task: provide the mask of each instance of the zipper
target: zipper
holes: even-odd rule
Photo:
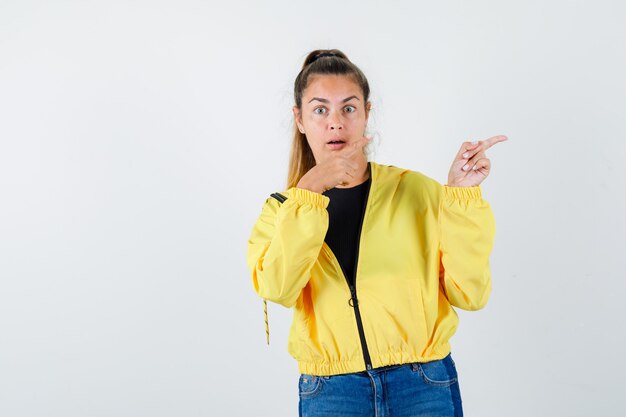
[[[365,365],[367,370],[372,370],[372,365],[365,337],[361,315],[360,316],[359,304],[355,286],[351,285],[350,284],[344,269],[338,261],[331,248],[330,248],[325,241],[323,244],[330,256],[335,262],[344,277],[350,293],[350,298],[348,301],[349,306],[354,309],[356,322],[364,358]]]
[[[354,285],[350,285],[350,283],[343,268],[330,248],[324,241],[324,244],[339,266],[349,288],[351,297],[348,301],[348,304],[352,307],[354,311],[362,349],[366,369],[371,371],[372,367],[371,360],[365,337],[356,289],[356,277],[360,245],[360,240],[362,228],[372,183],[369,186],[366,193],[364,206],[358,231],[357,242],[355,256],[353,279]],[[369,179],[371,182],[371,168],[368,162],[369,175],[370,175]]]
[[[354,284],[351,288],[352,302],[355,313],[357,324],[359,331],[365,364],[367,370],[371,370],[372,368],[371,360],[365,337],[362,321],[360,313],[358,299],[356,289],[356,278],[360,246],[361,233],[366,210],[367,210],[370,191],[372,185],[371,176],[371,168],[368,162],[369,178],[370,184],[368,187],[365,198],[364,206],[362,212],[357,239],[357,245],[355,253],[353,280]]]
[[[358,299],[356,294],[356,290],[355,286],[350,286],[352,297],[349,301],[349,303],[354,309],[360,338],[365,364],[367,370],[371,370],[372,368],[371,360],[365,337],[363,326],[358,303]]]

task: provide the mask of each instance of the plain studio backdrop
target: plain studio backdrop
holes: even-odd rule
[[[495,213],[497,232],[491,259],[493,290],[488,306],[476,313],[459,310],[460,326],[451,341],[466,416],[623,416],[626,381],[624,322],[625,179],[626,11],[622,1],[564,1],[344,2],[72,1],[42,2],[3,0],[0,6],[0,414],[7,417],[200,416],[297,416],[297,363],[286,351],[292,310],[269,303],[271,345],[266,347],[262,300],[254,293],[245,259],[248,236],[268,194],[284,189],[292,128],[293,82],[307,53],[316,48],[340,48],[364,71],[371,84],[373,109],[368,130],[375,135],[370,160],[419,171],[445,184],[450,163],[462,142],[504,134],[510,139],[488,150],[493,172],[480,187]]]

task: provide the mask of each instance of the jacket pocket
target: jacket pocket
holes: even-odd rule
[[[434,386],[447,387],[457,382],[458,376],[454,362],[450,354],[443,359],[427,362],[417,362],[412,364],[412,370],[420,375],[424,383]]]
[[[301,398],[311,398],[317,395],[321,392],[322,384],[322,377],[306,374],[301,374],[299,380],[299,393]]]

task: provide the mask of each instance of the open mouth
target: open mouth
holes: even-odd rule
[[[345,143],[345,141],[341,140],[331,140],[333,141],[329,141],[328,144],[336,144]]]

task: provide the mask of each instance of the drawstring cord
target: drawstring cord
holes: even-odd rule
[[[269,326],[268,319],[267,306],[267,302],[265,298],[264,299],[264,317],[265,321],[266,339],[267,345],[269,345]],[[277,192],[276,193],[272,193],[270,196],[279,201],[281,204],[288,198],[283,195]]]
[[[267,345],[269,345],[269,329],[268,318],[267,307],[267,303],[266,299],[263,300],[264,304],[264,315],[265,325],[266,337]]]

